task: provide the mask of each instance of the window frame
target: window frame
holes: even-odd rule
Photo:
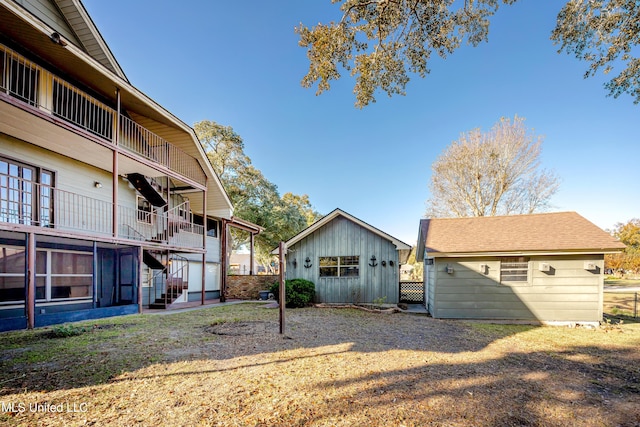
[[[136,193],[136,211],[137,213],[136,218],[138,223],[153,225],[154,210],[153,206],[147,199],[140,195]]]
[[[319,257],[318,262],[318,278],[345,278],[360,277],[360,255],[344,255],[342,256],[329,256]],[[323,272],[323,268],[325,272],[328,270],[335,270],[335,275],[325,274]],[[323,259],[328,260],[335,259],[335,261],[328,261],[332,264],[323,264]],[[355,271],[356,274],[343,274],[347,271]],[[342,259],[348,259],[353,258],[348,262]]]
[[[92,252],[43,248],[36,248],[36,303],[45,303],[84,300],[93,300],[93,295],[94,260]],[[91,257],[91,273],[54,273],[52,259],[54,253],[77,254]],[[88,286],[89,291],[87,296],[82,296],[58,298],[53,296],[54,278],[86,278],[90,279],[91,284],[82,286]],[[24,284],[23,289],[26,284],[26,271],[22,273],[4,273],[0,272],[0,277],[18,278],[22,278]],[[26,248],[22,246],[8,245],[1,245],[0,249],[4,248],[13,250],[24,253],[26,266]],[[0,307],[26,303],[25,299],[15,300],[0,301]],[[44,266],[44,271],[42,271],[42,266]]]
[[[500,284],[514,286],[526,286],[531,284],[531,262],[530,257],[522,256],[513,256],[509,257],[500,257]],[[504,278],[506,276],[510,278],[515,277],[524,277],[523,279],[509,280]],[[517,264],[522,264],[519,266],[515,265],[505,266],[506,263]],[[508,275],[504,273],[508,271]]]
[[[31,164],[5,156],[0,156],[0,162],[7,164],[7,173],[0,171],[0,222],[28,225],[33,225],[46,228],[53,228],[55,223],[55,193],[54,195],[56,173],[52,170]],[[18,207],[17,216],[9,213],[8,206],[17,203]],[[11,192],[17,192],[19,200],[11,200]],[[11,167],[17,168],[17,175],[12,175]],[[29,171],[31,178],[25,178],[24,171]],[[12,181],[18,183],[17,188],[13,188]],[[2,212],[2,206],[7,206],[7,212]],[[41,183],[46,175],[48,183]],[[26,194],[30,200],[25,199]]]

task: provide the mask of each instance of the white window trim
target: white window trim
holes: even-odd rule
[[[345,255],[341,256],[320,256],[318,260],[318,278],[347,278],[360,277],[360,255]],[[340,269],[343,267],[358,267],[358,276],[342,276],[340,273]],[[338,264],[335,266],[320,266],[320,258],[338,258]],[[320,276],[320,268],[337,268],[337,275],[333,276]],[[343,265],[341,262],[342,258],[346,258],[348,257],[358,257],[358,264],[353,264]]]
[[[521,257],[526,259],[527,267],[526,269],[527,273],[527,279],[524,281],[511,281],[503,280],[502,267],[502,263],[505,259],[510,258],[520,258],[518,257],[501,257],[499,261],[500,265],[500,285],[511,286],[531,286],[532,282],[531,278],[532,276],[532,263],[529,257]],[[523,264],[526,261],[522,261]]]

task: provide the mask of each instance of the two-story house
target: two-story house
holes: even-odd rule
[[[193,129],[135,88],[126,77],[79,0],[0,0],[0,331],[138,312],[145,306],[164,306],[176,301],[203,301],[221,296],[221,246],[226,220],[232,219],[232,206]]]

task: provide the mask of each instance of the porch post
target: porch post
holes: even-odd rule
[[[220,302],[225,302],[226,300],[225,294],[226,290],[227,280],[227,254],[226,256],[227,248],[227,220],[222,217],[221,243],[221,271],[220,294]]]
[[[139,245],[138,250],[138,276],[136,281],[137,285],[138,305],[138,313],[143,313],[143,294],[142,287],[143,265],[143,247]]]
[[[207,193],[206,188],[203,192],[203,237],[202,244],[204,251],[202,255],[202,269],[201,286],[202,284],[201,293],[201,305],[205,305],[205,300],[206,270],[207,248],[206,242],[207,232],[207,225],[208,221],[207,216],[207,208],[206,203],[207,197]]]
[[[113,151],[112,170],[112,233],[114,238],[118,238],[118,226],[119,222],[118,209],[118,181],[119,171],[117,146],[119,145],[120,133],[120,118],[121,102],[119,89],[116,89],[117,104],[116,121],[115,119],[116,127],[114,132],[113,141],[116,147]]]
[[[27,235],[27,288],[26,305],[27,325],[28,329],[33,329],[35,326],[35,304],[36,282],[36,247],[35,234],[32,232]]]
[[[92,308],[97,308],[97,291],[98,269],[99,267],[98,262],[97,241],[93,241],[93,264],[92,287]]]
[[[250,275],[253,276],[254,274],[254,238],[255,236],[253,232],[250,232]]]

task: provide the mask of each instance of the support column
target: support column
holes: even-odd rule
[[[116,147],[113,151],[112,170],[112,233],[114,238],[118,238],[118,227],[119,223],[118,206],[118,179],[119,173],[118,156],[118,152],[117,148],[119,144],[120,134],[120,128],[121,102],[119,89],[116,89],[117,105],[117,109],[115,123],[116,123],[114,132],[113,141]]]
[[[225,302],[226,300],[225,294],[226,290],[227,280],[227,241],[228,235],[227,231],[228,227],[227,220],[223,218],[222,221],[222,226],[220,240],[221,238],[221,271],[220,294],[220,302]]]
[[[202,244],[204,251],[202,258],[202,276],[201,301],[201,305],[205,305],[206,291],[205,289],[206,285],[206,275],[207,265],[206,261],[207,257],[207,246],[206,242],[207,232],[207,225],[208,221],[207,216],[207,207],[206,203],[207,199],[207,193],[206,188],[203,192],[203,239]]]
[[[97,243],[95,240],[93,243],[93,264],[92,287],[92,308],[97,308],[97,291],[98,269],[99,268],[98,259]]]
[[[138,249],[138,276],[136,281],[137,285],[138,313],[143,313],[143,294],[142,287],[143,265],[143,248],[141,245]]]
[[[35,304],[36,282],[36,241],[34,233],[29,233],[26,238],[27,254],[27,289],[26,304],[27,326],[28,329],[33,329],[35,326]]]
[[[254,269],[254,244],[255,236],[253,232],[250,232],[250,275],[252,276],[255,274]]]

